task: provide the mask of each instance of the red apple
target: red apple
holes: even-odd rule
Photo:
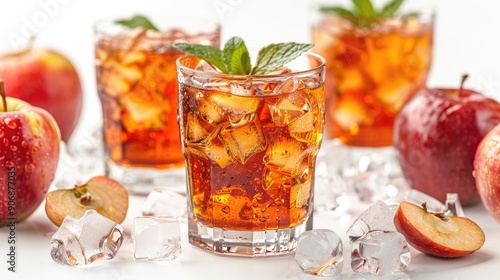
[[[42,108],[48,111],[54,118],[57,122],[61,133],[62,140],[67,142],[71,135],[80,117],[82,102],[82,90],[80,80],[77,72],[71,62],[63,55],[55,51],[46,49],[28,49],[20,52],[7,53],[0,56],[0,79],[4,79],[7,95],[27,102],[34,106]]]
[[[458,89],[423,89],[415,95],[402,107],[395,120],[394,137],[394,146],[398,152],[399,161],[404,175],[413,188],[428,194],[442,201],[446,200],[446,193],[458,193],[462,204],[466,205],[474,203],[480,200],[476,188],[476,183],[472,175],[474,158],[477,147],[482,139],[496,124],[500,123],[500,104],[496,101],[472,90],[460,88]]]
[[[407,201],[403,201],[399,206],[394,217],[394,223],[396,228],[406,239],[408,243],[418,250],[424,253],[440,257],[451,258],[463,256],[474,252],[481,248],[485,241],[485,235],[481,228],[474,222],[466,217],[452,216],[447,217],[440,213],[432,213],[427,211],[424,203],[423,208]]]
[[[496,125],[483,139],[478,146],[475,156],[474,165],[474,175],[478,192],[484,205],[491,215],[500,223],[500,125]]]
[[[55,175],[59,157],[60,133],[55,121],[49,113],[43,109],[35,107],[21,100],[5,96],[3,82],[0,81],[0,93],[3,97],[0,101],[0,226],[14,221],[18,222],[28,217],[42,202]]]

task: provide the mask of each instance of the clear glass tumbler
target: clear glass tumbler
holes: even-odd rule
[[[323,138],[324,122],[324,73],[325,61],[321,56],[307,52],[287,66],[268,75],[230,75],[216,72],[211,68],[198,65],[200,60],[192,56],[183,56],[177,61],[179,80],[179,120],[183,150],[186,160],[188,195],[189,240],[191,244],[215,253],[245,256],[272,256],[294,252],[298,235],[305,231],[307,222],[312,216],[315,160]]]
[[[171,46],[175,43],[182,42],[211,45],[219,48],[220,41],[220,27],[215,21],[203,19],[164,15],[160,17],[149,18],[157,27],[159,31],[140,28],[131,28],[118,24],[112,20],[104,20],[95,25],[95,50],[97,85],[103,113],[103,134],[106,157],[106,174],[138,192],[142,190],[149,192],[153,187],[171,187],[176,186],[185,191],[184,157],[181,148],[177,115],[177,76],[175,60],[183,54]]]

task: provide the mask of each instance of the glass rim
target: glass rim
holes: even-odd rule
[[[186,33],[186,35],[176,39],[179,41],[191,40],[201,36],[213,36],[221,33],[222,26],[219,20],[212,18],[195,15],[174,14],[170,13],[159,14],[168,18],[173,23],[170,29],[174,28],[185,31],[186,27],[181,24],[175,24],[177,18],[190,21],[196,20],[205,23],[204,29],[199,31]],[[127,39],[131,38],[131,34],[122,34],[124,33],[114,34],[107,29],[102,25],[109,24],[112,26],[117,27],[121,25],[113,22],[121,18],[125,18],[133,16],[132,14],[124,14],[120,15],[109,16],[99,19],[92,24],[92,28],[94,36],[102,38]],[[153,40],[157,40],[172,39],[165,36],[158,36],[158,34],[163,35],[169,29],[159,28],[159,31],[153,31],[156,36],[147,36],[146,38]],[[132,28],[124,27],[123,30],[141,30],[138,28]],[[153,16],[160,16],[157,14],[153,14]],[[150,15],[149,13],[144,15],[146,16]],[[174,20],[170,19],[174,18]]]
[[[306,55],[310,56],[316,59],[319,64],[304,70],[297,70],[289,69],[292,71],[287,73],[273,74],[259,74],[255,75],[249,74],[245,75],[239,74],[230,74],[219,72],[215,72],[199,70],[194,69],[183,64],[182,61],[183,60],[190,57],[198,58],[192,55],[186,54],[183,55],[176,60],[177,69],[183,71],[187,71],[196,76],[202,76],[214,78],[220,78],[230,80],[270,80],[281,79],[291,77],[301,76],[305,76],[319,72],[325,68],[326,63],[326,59],[320,55],[314,52],[309,51],[301,54],[299,57]]]

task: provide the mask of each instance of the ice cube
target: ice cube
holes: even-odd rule
[[[396,231],[393,221],[397,206],[393,205],[388,205],[381,201],[377,201],[372,204],[363,212],[359,215],[347,231],[347,235],[351,244],[369,232],[375,230],[392,231]]]
[[[396,231],[390,231],[377,230],[369,232],[355,241],[352,245],[351,258],[351,267],[354,272],[359,273],[369,273],[373,276],[384,276],[401,272],[406,269],[411,261],[411,256],[408,244],[403,235]]]
[[[229,150],[222,142],[219,138],[214,138],[214,139],[211,143],[208,149],[207,155],[212,161],[217,163],[221,168],[224,168],[234,162],[234,158],[231,155]]]
[[[135,250],[134,251],[134,257],[138,260],[158,261],[171,260],[178,258],[181,254],[180,229],[180,224],[175,218],[166,216],[167,217],[135,217],[132,229],[132,237],[134,241]]]
[[[187,206],[187,201],[186,196],[170,190],[163,188],[155,188],[149,194],[146,200],[143,205],[142,210],[142,214],[145,216],[171,216],[177,218],[186,216]]]
[[[445,215],[450,216],[458,216],[465,217],[465,215],[457,193],[447,193],[444,209]]]
[[[213,92],[208,98],[209,102],[210,102],[221,108],[221,110],[227,114],[230,122],[234,126],[242,126],[254,120],[255,114],[261,100],[257,98],[243,96],[233,95],[228,93],[220,92]]]
[[[253,155],[264,150],[266,146],[266,141],[262,133],[261,129],[260,124],[255,122],[251,122],[241,127],[227,127],[223,129],[220,134],[225,145],[229,150],[235,159],[239,161],[240,163],[245,164],[248,159]]]
[[[149,102],[145,100],[141,100],[141,98],[137,98],[137,96],[133,95],[126,95],[122,100],[123,105],[130,115],[134,121],[138,123],[153,119],[158,118],[159,114],[165,110],[164,106],[162,104],[154,103]]]
[[[59,228],[53,235],[51,239],[51,258],[58,263],[71,266],[86,265],[98,260],[103,260],[112,259],[117,253],[123,241],[123,228],[115,222],[101,215],[93,210],[87,210],[83,216],[79,219],[67,216]]]
[[[309,112],[311,107],[307,96],[304,92],[300,91],[285,95],[275,100],[269,99],[275,101],[275,102],[268,101],[267,104],[269,108],[273,121],[276,126],[281,127],[285,126],[289,124],[307,112]]]
[[[282,173],[287,176],[300,176],[309,165],[309,161],[314,150],[313,148],[305,150],[301,148],[300,143],[292,140],[283,140],[281,141],[276,141],[270,145],[273,145],[267,149],[264,161],[265,166],[269,169]]]
[[[343,245],[339,236],[333,231],[326,229],[315,229],[302,233],[297,240],[297,246],[295,255],[295,259],[300,268],[307,273],[322,276],[335,276],[341,274],[343,267]]]
[[[315,145],[319,145],[322,138],[322,124],[321,119],[319,116],[319,112],[315,111],[309,111],[298,118],[289,124],[288,128],[291,136],[298,141],[306,143]]]
[[[187,121],[185,127],[185,136],[186,142],[192,145],[208,145],[215,134],[211,128],[207,123],[202,120],[198,118],[196,114],[192,112],[187,112]]]
[[[388,186],[390,179],[386,173],[374,171],[372,171],[359,174],[353,178],[352,185],[360,200],[364,202],[371,202],[389,197],[386,191],[386,186]]]
[[[443,212],[445,209],[445,205],[438,200],[424,193],[414,189],[410,189],[407,193],[404,198],[404,200],[411,202],[417,205],[421,205],[425,202],[426,203],[426,207],[429,211],[434,212]]]

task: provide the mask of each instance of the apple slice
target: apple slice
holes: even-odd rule
[[[45,211],[48,217],[55,225],[60,226],[67,215],[71,216],[78,219],[82,217],[86,210],[92,209],[104,216],[118,223],[122,223],[126,216],[128,208],[128,192],[120,183],[105,176],[95,176],[83,184],[70,189],[64,189],[52,191],[47,194],[46,199]]]
[[[440,213],[436,213],[428,212],[424,202],[423,207],[404,201],[399,205],[394,218],[394,223],[397,230],[404,235],[408,243],[418,250],[427,254],[447,258],[459,257],[468,254],[472,253],[482,247],[485,241],[485,236],[483,231],[476,223],[465,217],[452,216],[446,217]]]

